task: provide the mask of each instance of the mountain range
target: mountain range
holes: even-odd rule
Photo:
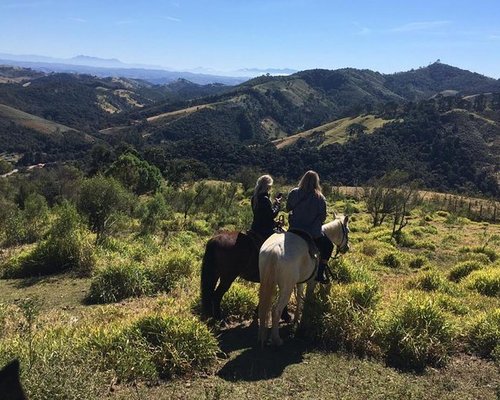
[[[500,114],[500,81],[438,62],[426,67],[394,74],[348,68],[336,70],[306,70],[283,76],[264,75],[233,86],[216,84],[202,85],[183,79],[161,85],[138,79],[97,77],[83,74],[46,73],[17,67],[0,67],[0,102],[0,143],[2,151],[44,154],[47,159],[70,158],[98,144],[109,146],[128,143],[144,153],[149,148],[158,148],[164,157],[154,162],[164,171],[175,160],[200,166],[201,175],[223,177],[235,173],[243,166],[261,168],[293,179],[305,168],[315,168],[331,180],[340,174],[333,169],[346,169],[341,182],[353,184],[366,181],[396,167],[408,170],[429,187],[499,194]],[[334,160],[326,163],[319,158],[329,152],[335,154]],[[472,165],[461,176],[456,173],[466,162]],[[349,167],[355,158],[360,158],[357,168]],[[453,151],[437,149],[451,143]],[[51,123],[55,134],[46,135]],[[369,148],[378,158],[366,155]],[[447,160],[433,161],[433,156]]]
[[[138,64],[128,64],[114,58],[110,59],[81,55],[70,58],[58,58],[35,55],[17,55],[5,53],[0,53],[0,64],[19,66],[45,72],[80,73],[95,75],[101,77],[121,77],[135,79],[143,79],[152,83],[161,84],[168,83],[180,79],[187,79],[195,83],[201,84],[218,83],[232,85],[238,84],[256,76],[268,74],[275,75],[288,75],[298,71],[287,68],[282,69],[272,68],[266,69],[248,68],[231,71],[219,71],[200,67],[190,70],[177,71],[171,68],[167,68],[156,65]]]

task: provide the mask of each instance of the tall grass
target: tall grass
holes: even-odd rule
[[[447,316],[436,303],[429,297],[417,295],[410,295],[403,299],[401,305],[395,309],[389,317],[383,335],[388,363],[401,369],[423,370],[426,365],[441,366],[446,362],[452,346],[455,335],[455,331]]]

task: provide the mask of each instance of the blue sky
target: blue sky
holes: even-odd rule
[[[218,70],[233,70],[241,68],[325,68],[334,69],[344,67],[367,68],[387,73],[424,66],[438,59],[446,63],[500,79],[500,0],[471,1],[425,0],[416,1],[364,0],[329,1],[323,0],[165,0],[137,1],[85,0],[0,0],[0,52],[43,55],[66,58],[81,54],[105,58],[117,58],[128,63],[154,64],[176,69],[211,68]]]

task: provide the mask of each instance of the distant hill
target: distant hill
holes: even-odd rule
[[[135,113],[133,118],[149,118],[157,114],[208,103],[217,105],[208,110],[200,107],[200,113],[191,113],[181,121],[168,120],[163,127],[155,126],[150,133],[158,136],[159,141],[199,134],[219,134],[243,141],[263,141],[293,135],[331,122],[341,118],[354,117],[364,113],[390,115],[401,105],[411,101],[420,101],[436,95],[445,90],[461,95],[500,91],[500,81],[443,64],[436,63],[427,67],[408,72],[386,75],[368,70],[359,70],[350,68],[337,70],[311,70],[303,71],[287,76],[264,76],[252,79],[222,94],[180,105],[176,108],[171,104],[162,105],[158,104]]]
[[[11,152],[30,152],[32,148],[53,159],[63,159],[89,150],[89,142],[82,142],[83,133],[90,133],[94,141],[116,147],[131,146],[166,173],[188,168],[192,177],[214,176],[220,178],[230,178],[245,166],[255,168],[294,180],[306,169],[316,169],[326,181],[351,185],[363,184],[394,169],[406,170],[411,178],[420,180],[425,188],[500,195],[500,81],[444,64],[435,63],[423,68],[389,75],[372,71],[347,68],[336,70],[317,69],[298,72],[288,76],[260,76],[233,87],[221,85],[201,85],[180,79],[167,85],[157,85],[141,80],[99,77],[75,74],[47,74],[30,77],[30,71],[5,71],[3,76],[20,81],[0,84],[0,103],[12,108],[79,131],[69,131],[71,145],[45,137],[22,122],[22,118],[0,118],[0,137]],[[25,138],[10,144],[8,137]],[[10,136],[10,128],[19,132]]]
[[[87,132],[95,131],[115,124],[116,116],[134,110],[150,106],[158,102],[175,102],[220,93],[227,90],[226,86],[217,84],[205,85],[199,85],[183,80],[173,82],[168,85],[155,85],[145,81],[122,78],[100,78],[88,75],[74,74],[46,74],[27,69],[17,67],[1,66],[0,71],[0,93],[0,103],[57,123],[63,124],[75,129]]]
[[[57,59],[49,57],[36,56],[32,55],[18,56],[0,53],[0,64],[30,68],[41,72],[74,73],[94,75],[104,78],[109,77],[117,77],[133,79],[141,79],[156,84],[166,84],[181,79],[186,79],[192,82],[203,85],[217,83],[228,85],[235,85],[247,80],[248,76],[231,76],[197,73],[186,71],[174,71],[152,66],[130,65],[115,59],[103,59],[92,57],[82,55],[68,59]]]

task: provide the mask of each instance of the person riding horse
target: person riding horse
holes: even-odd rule
[[[275,219],[280,210],[281,194],[279,194],[272,203],[269,194],[274,181],[270,175],[263,175],[257,180],[253,195],[251,199],[251,203],[253,214],[253,219],[251,227],[251,231],[260,236],[260,241],[262,242],[275,232],[274,231],[276,224]]]
[[[322,231],[322,225],[326,219],[326,201],[321,189],[319,177],[315,171],[309,170],[303,176],[300,180],[298,186],[290,191],[287,199],[286,210],[289,214],[289,229],[294,229],[305,232],[309,234],[318,248],[320,255],[320,260],[317,273],[316,280],[321,283],[328,283],[329,281],[326,275],[326,270],[328,261],[333,251],[333,244],[325,235]]]

